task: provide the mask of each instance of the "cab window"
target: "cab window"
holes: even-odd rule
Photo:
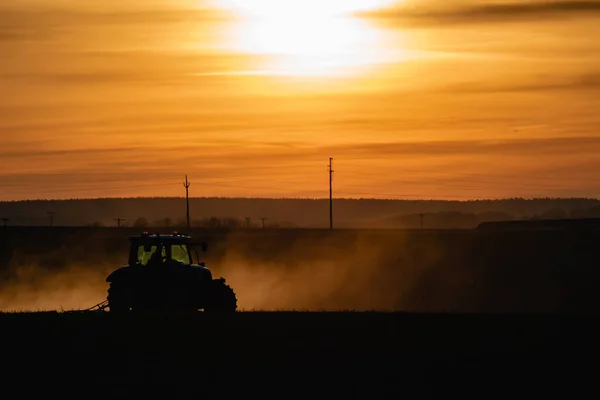
[[[139,264],[143,265],[147,265],[149,261],[153,254],[155,254],[157,250],[157,246],[151,246],[150,250],[149,251],[145,251],[144,246],[139,246],[138,249],[138,260]],[[166,251],[164,247],[162,249],[162,257],[165,258],[166,256]]]
[[[171,248],[171,258],[176,261],[184,264],[188,264],[190,263],[190,259],[188,250],[187,246],[183,245],[172,245]]]

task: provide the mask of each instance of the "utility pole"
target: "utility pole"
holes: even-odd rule
[[[114,219],[117,223],[117,227],[119,228],[121,227],[121,223],[125,221],[125,219],[121,218],[116,218]]]
[[[265,229],[265,222],[268,218],[263,217],[262,219],[261,217],[262,223],[262,228]]]
[[[250,224],[251,218],[249,217],[245,217],[246,223],[246,225],[248,229],[250,228]]]
[[[54,221],[54,215],[56,215],[56,212],[50,211],[47,212],[47,213],[50,217],[50,225],[52,228]]]
[[[9,222],[9,218],[3,217],[5,218],[2,218],[3,226],[6,230],[7,226],[8,222]]]
[[[329,174],[329,203],[330,212],[329,210],[330,218],[330,229],[333,230],[333,212],[332,193],[332,189],[333,171],[334,173],[332,166],[333,158],[330,157],[329,160],[328,170]]]
[[[422,213],[419,214],[420,220],[421,230],[425,229],[424,228],[423,221],[423,219],[426,214]]]
[[[189,231],[190,227],[190,217],[189,198],[189,188],[191,184],[192,183],[188,182],[188,177],[186,174],[186,180],[184,184],[184,186],[186,190],[186,212],[187,228]]]

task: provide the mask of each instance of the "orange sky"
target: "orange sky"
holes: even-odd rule
[[[0,200],[97,197],[180,196],[185,173],[191,177],[193,196],[328,197],[327,164],[329,156],[334,158],[336,197],[438,198],[457,199],[513,197],[596,197],[600,195],[600,45],[596,33],[600,18],[600,1],[577,1],[369,0],[145,0],[86,2],[78,0],[14,0],[0,5]]]

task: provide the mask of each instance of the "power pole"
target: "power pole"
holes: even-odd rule
[[[263,217],[262,219],[261,217],[262,223],[262,228],[265,229],[265,222],[268,218]]]
[[[9,222],[9,218],[3,217],[5,218],[2,218],[3,226],[6,230],[7,226],[8,222]]]
[[[333,172],[332,164],[333,158],[330,157],[329,160],[328,170],[329,172],[329,203],[330,212],[329,210],[330,218],[330,229],[333,230],[333,213],[332,192],[332,188]]]
[[[188,182],[188,177],[186,174],[186,180],[184,184],[184,186],[186,190],[186,212],[187,228],[189,231],[190,227],[190,217],[189,198],[189,188],[191,184],[192,183]]]
[[[116,218],[114,219],[117,223],[117,227],[119,228],[121,227],[121,223],[125,221],[125,219],[121,218]]]
[[[250,228],[250,224],[251,218],[249,217],[245,217],[246,221],[246,225],[248,229]]]
[[[424,228],[423,221],[423,219],[426,214],[422,213],[419,214],[420,220],[421,230],[425,229]]]
[[[50,211],[47,212],[47,213],[50,217],[50,225],[52,228],[54,221],[54,215],[56,215],[56,212]]]

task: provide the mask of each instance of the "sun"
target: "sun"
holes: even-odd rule
[[[350,13],[384,7],[394,2],[394,0],[222,0],[218,3],[223,7],[232,9],[241,14],[257,16],[267,18],[282,18],[287,16],[298,18],[321,18],[330,16],[348,14]]]
[[[384,41],[378,31],[364,21],[351,16],[356,12],[386,6],[392,0],[221,0],[220,6],[230,9],[239,17],[230,36],[229,49],[240,53],[264,56],[265,63],[260,68],[268,73],[290,75],[341,75],[351,73],[362,66],[379,62],[384,53],[382,50]]]
[[[297,18],[302,18],[321,17],[346,14],[361,11],[384,7],[394,2],[394,0],[219,0],[219,6],[226,8],[231,9],[241,14],[270,18],[279,18],[287,16],[293,16]]]

